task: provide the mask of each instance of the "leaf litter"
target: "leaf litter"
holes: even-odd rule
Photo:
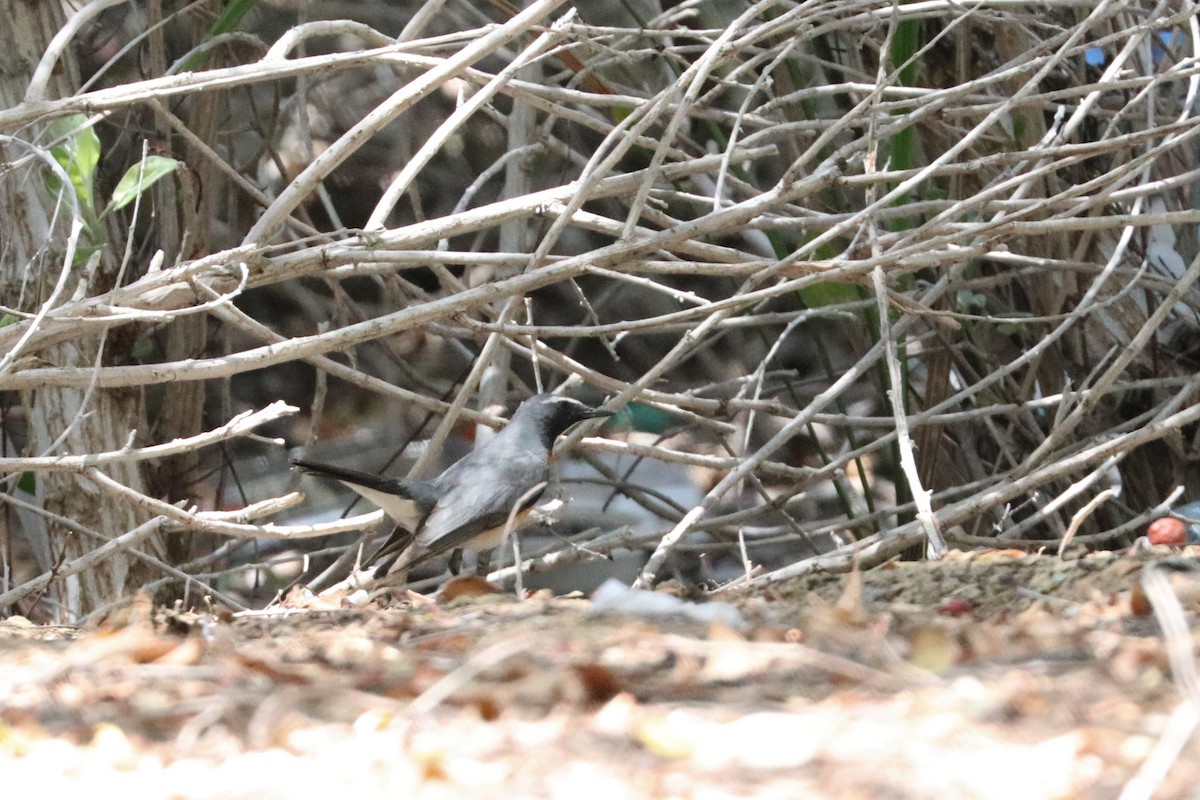
[[[720,595],[740,611],[741,624],[683,613],[595,612],[589,599],[536,593],[522,600],[473,588],[448,601],[391,599],[352,608],[286,608],[244,615],[157,609],[141,598],[121,617],[87,630],[36,627],[16,617],[0,623],[0,756],[6,775],[37,777],[49,792],[87,782],[147,796],[202,797],[310,796],[328,791],[435,797],[499,791],[521,797],[840,797],[1083,798],[1116,796],[1147,761],[1181,699],[1152,609],[1138,582],[1146,564],[1196,555],[1158,549],[1149,552],[1098,554],[1074,560],[1004,551],[952,555],[941,562],[894,563],[859,575],[812,574],[771,588]],[[1200,777],[1195,742],[1188,742],[1154,797],[1186,796]],[[1196,617],[1200,573],[1172,572],[1173,588],[1190,623]]]

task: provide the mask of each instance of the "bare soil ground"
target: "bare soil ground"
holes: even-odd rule
[[[102,788],[112,796],[208,798],[337,796],[494,797],[1060,798],[1189,796],[1200,779],[1200,760],[1155,611],[1139,583],[1148,564],[1183,566],[1165,571],[1186,621],[1195,621],[1200,575],[1188,569],[1195,553],[1161,550],[1138,554],[1099,554],[1076,560],[1003,552],[955,554],[943,562],[893,564],[861,575],[814,575],[774,589],[722,598],[737,605],[746,625],[701,624],[684,618],[597,614],[586,599],[496,594],[438,603],[408,599],[354,610],[295,609],[244,617],[136,608],[96,630],[40,628],[16,618],[0,623],[0,760],[5,781],[35,780],[49,795]]]

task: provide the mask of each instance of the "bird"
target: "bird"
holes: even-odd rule
[[[491,439],[430,480],[390,478],[328,464],[293,458],[292,465],[316,477],[338,480],[383,510],[398,525],[395,531],[368,560],[376,579],[405,570],[445,553],[462,549],[489,550],[500,543],[510,513],[519,502],[522,516],[538,501],[548,477],[552,449],[557,437],[577,423],[589,419],[611,416],[613,412],[562,395],[536,394],[519,405],[507,426]]]

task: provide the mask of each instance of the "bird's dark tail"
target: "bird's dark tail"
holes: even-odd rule
[[[348,482],[382,490],[386,490],[395,484],[394,479],[385,478],[380,476],[338,466],[300,459],[290,459],[293,465],[310,474],[320,477]]]
[[[400,527],[396,527],[393,532],[383,544],[370,556],[366,559],[365,563],[374,565],[374,577],[378,579],[388,574],[401,556],[415,538],[415,534]]]

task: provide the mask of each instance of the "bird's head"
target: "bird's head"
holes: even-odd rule
[[[570,397],[547,394],[539,394],[528,399],[521,404],[513,415],[509,427],[521,435],[538,436],[547,447],[553,444],[555,439],[576,423],[587,419],[611,416],[613,412],[598,408],[591,407]]]

